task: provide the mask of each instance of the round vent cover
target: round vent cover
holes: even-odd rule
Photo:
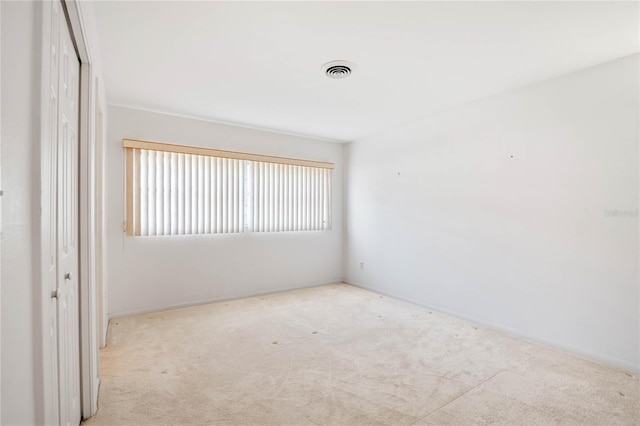
[[[341,79],[350,76],[355,69],[355,64],[347,61],[338,60],[329,62],[323,65],[323,71],[327,77],[334,79]]]

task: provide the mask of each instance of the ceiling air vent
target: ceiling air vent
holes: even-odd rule
[[[323,67],[323,71],[327,77],[334,79],[341,79],[350,76],[355,69],[355,64],[351,63],[351,62],[339,60],[340,61],[333,61],[326,63]]]

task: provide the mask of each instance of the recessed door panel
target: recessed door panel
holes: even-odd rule
[[[79,353],[79,307],[78,254],[77,248],[78,234],[78,173],[79,159],[78,155],[79,101],[79,63],[64,14],[60,12],[58,25],[60,29],[58,55],[59,66],[58,87],[56,162],[57,220],[56,224],[57,290],[57,337],[59,416],[61,425],[78,425],[80,421],[80,376]]]

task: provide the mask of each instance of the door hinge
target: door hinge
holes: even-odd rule
[[[123,232],[126,232],[127,230],[127,224],[125,219],[122,223]]]

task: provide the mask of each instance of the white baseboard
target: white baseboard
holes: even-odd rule
[[[632,373],[640,374],[640,364],[636,364],[623,360],[599,355],[583,351],[567,345],[558,344],[538,337],[525,334],[511,328],[488,322],[475,319],[460,313],[436,306],[431,305],[390,292],[344,280],[344,283],[381,294],[432,310],[441,313],[455,317],[489,329],[514,336],[529,341],[546,345],[554,349],[562,351],[586,360],[603,364]]]
[[[233,300],[264,295],[299,289],[309,288],[332,284],[338,283],[342,283],[341,279],[336,281],[319,283],[299,284],[290,286],[280,287],[266,291],[259,292],[241,293],[242,294],[226,297],[219,297],[163,306],[154,307],[137,310],[121,312],[113,314],[109,314],[109,320],[125,317],[172,310],[190,307]]]

